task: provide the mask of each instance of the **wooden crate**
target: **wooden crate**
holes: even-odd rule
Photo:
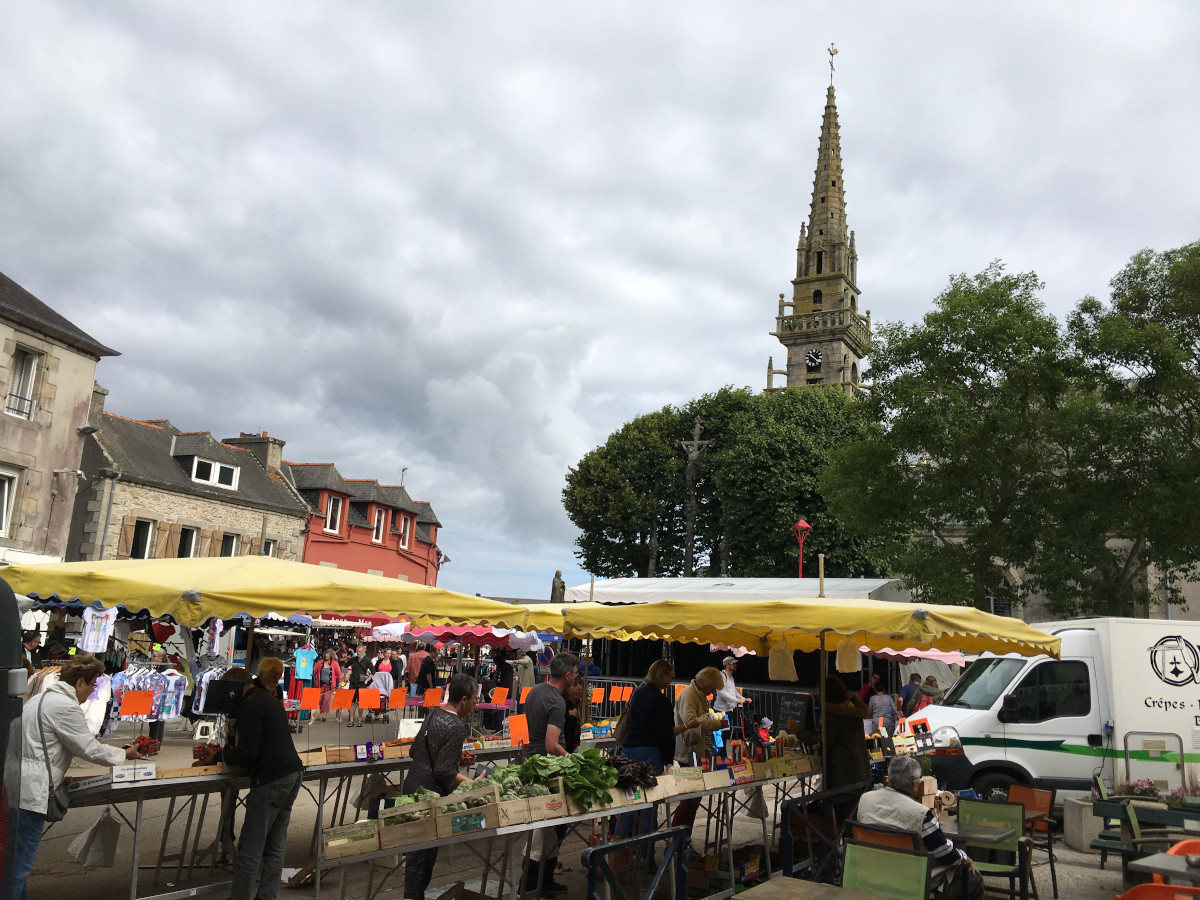
[[[336,763],[355,762],[355,747],[351,745],[341,745],[339,746],[327,746],[324,748],[326,753],[326,761],[330,764]]]
[[[530,812],[529,801],[523,797],[515,800],[499,801],[498,806],[499,819],[497,824],[501,827],[525,824],[530,821]]]
[[[326,829],[322,833],[323,850],[322,854],[324,859],[337,859],[371,852],[380,849],[378,820],[372,819]]]
[[[385,849],[404,846],[437,839],[437,832],[433,801],[424,801],[397,807],[380,808],[378,817],[380,849]],[[397,820],[403,815],[415,813],[420,811],[427,811],[430,816],[415,821],[403,822]]]
[[[647,796],[650,801],[660,801],[672,796],[678,792],[674,775],[662,775],[657,777],[657,785],[647,790]]]
[[[305,768],[324,765],[327,763],[327,756],[325,747],[304,751],[300,751],[299,754],[302,764]]]
[[[466,832],[493,829],[499,826],[499,791],[496,785],[487,785],[474,790],[450,795],[433,801],[437,834],[439,838],[449,837]],[[447,811],[447,807],[476,798],[483,798],[487,801],[484,805],[461,811]]]
[[[561,817],[568,814],[568,798],[563,789],[561,778],[554,778],[546,785],[552,794],[545,796],[528,798],[530,821],[534,822]]]
[[[704,771],[699,767],[677,767],[673,774],[677,794],[700,792],[704,790]]]
[[[411,755],[412,742],[405,742],[403,743],[392,743],[384,744],[383,749],[383,759],[407,758]]]

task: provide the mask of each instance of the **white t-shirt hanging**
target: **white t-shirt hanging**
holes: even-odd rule
[[[112,632],[118,609],[98,610],[88,606],[82,611],[83,629],[79,646],[81,650],[92,653],[103,653],[107,651],[109,638]]]

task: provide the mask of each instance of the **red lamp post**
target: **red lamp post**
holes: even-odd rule
[[[790,528],[797,540],[799,547],[799,562],[798,577],[802,579],[803,575],[803,547],[805,539],[813,528],[804,520],[800,519]]]

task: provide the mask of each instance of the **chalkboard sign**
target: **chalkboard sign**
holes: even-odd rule
[[[774,721],[774,730],[785,728],[788,720],[795,720],[804,728],[814,733],[820,730],[814,714],[814,696],[805,692],[782,696],[779,703],[778,713]]]

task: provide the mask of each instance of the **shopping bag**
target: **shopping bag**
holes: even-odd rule
[[[77,863],[86,867],[94,867],[99,866],[110,867],[114,866],[121,827],[121,823],[107,806],[95,823],[76,837],[69,845],[68,852]]]

